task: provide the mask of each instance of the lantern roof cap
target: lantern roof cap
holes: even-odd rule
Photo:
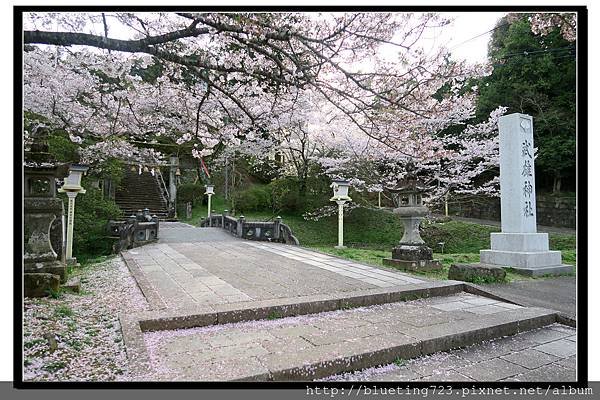
[[[88,171],[89,170],[89,166],[84,164],[72,163],[74,164],[70,164],[69,169],[71,171],[84,172],[84,173]]]
[[[350,185],[350,181],[345,179],[336,179],[332,180],[332,186],[333,184],[344,185]]]

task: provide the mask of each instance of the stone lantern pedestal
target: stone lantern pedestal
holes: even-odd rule
[[[392,249],[392,258],[387,258],[383,260],[383,264],[395,267],[403,270],[418,271],[442,270],[442,264],[437,260],[433,259],[433,250],[427,246],[420,236],[419,229],[420,223],[423,217],[427,215],[429,211],[422,203],[422,198],[421,193],[423,188],[418,187],[415,179],[409,179],[405,187],[399,190],[393,190],[397,195],[399,207],[394,209],[394,213],[399,214],[404,226],[404,233],[398,245]]]
[[[66,270],[64,244],[64,210],[62,200],[56,197],[56,187],[55,178],[60,178],[66,175],[67,167],[53,163],[42,138],[42,144],[32,145],[32,151],[27,153],[24,168],[24,197],[23,201],[24,221],[23,275],[24,281],[24,295],[28,297],[36,297],[48,295],[51,290],[58,290],[59,284],[66,281]]]

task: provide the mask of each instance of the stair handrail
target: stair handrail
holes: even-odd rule
[[[159,184],[162,188],[162,193],[163,197],[167,202],[167,206],[169,207],[171,202],[170,199],[170,195],[165,182],[161,173],[160,169],[156,169],[157,173],[156,175],[158,176]]]

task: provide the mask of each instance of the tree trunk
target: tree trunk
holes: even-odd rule
[[[560,193],[561,187],[561,179],[560,175],[555,175],[554,179],[553,188],[553,193],[555,194]]]

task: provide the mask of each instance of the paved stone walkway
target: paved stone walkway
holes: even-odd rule
[[[165,379],[184,380],[209,380],[284,379],[299,367],[305,369],[305,378],[322,373],[345,357],[349,360],[366,356],[376,363],[377,357],[389,357],[390,348],[410,358],[417,356],[423,351],[427,352],[425,343],[430,343],[432,349],[441,344],[429,340],[445,337],[451,333],[467,331],[505,322],[531,310],[498,301],[463,293],[459,295],[388,304],[271,320],[254,321],[169,331],[145,332],[144,338],[152,363]],[[531,340],[517,350],[522,350],[530,344],[535,352],[547,354],[563,354],[564,358],[574,354],[574,343],[570,341],[573,333],[569,331],[553,330],[534,346]],[[525,368],[504,360],[508,364],[514,366],[512,375],[526,372]],[[565,339],[560,342],[542,344],[548,337]],[[559,357],[539,356],[539,359],[556,361]],[[496,369],[490,366],[489,376],[493,377]]]
[[[235,242],[237,239],[220,228],[198,228],[186,223],[176,222],[161,222],[159,229],[159,241],[160,243],[205,242]]]
[[[447,352],[442,352],[427,356],[352,373],[336,375],[323,379],[327,381],[492,381],[514,381],[529,382],[552,381],[576,381],[576,329],[555,324],[543,328],[491,341],[461,349]]]
[[[340,275],[350,277],[380,287],[389,287],[423,282],[422,280],[411,277],[405,274],[401,274],[368,266],[354,262],[318,253],[297,247],[291,246],[283,246],[271,244],[248,243],[252,246],[293,260],[298,260],[310,265],[326,270],[334,272]]]
[[[280,244],[260,243],[236,239],[219,228],[197,228],[183,223],[161,223],[159,234],[159,243],[128,250],[124,255],[129,262],[134,262],[149,285],[148,289],[154,291],[168,309],[207,307],[216,305],[341,292],[348,292],[365,289],[400,286],[423,282],[407,274],[380,269],[340,259],[297,247]]]
[[[576,319],[576,305],[577,299],[576,280],[576,276],[564,276],[562,277],[556,277],[540,279],[515,281],[503,284],[477,285],[483,290],[519,304],[527,306],[548,308],[558,311],[571,318]]]

